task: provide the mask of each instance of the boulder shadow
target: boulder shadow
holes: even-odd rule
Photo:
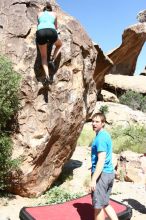
[[[73,170],[81,166],[82,164],[82,162],[78,160],[73,160],[71,159],[63,166],[62,171],[57,180],[55,183],[55,185],[59,186],[60,185],[68,179],[72,179],[73,175]]]
[[[134,209],[139,212],[143,214],[146,214],[146,206],[142,204],[138,201],[134,199],[124,199],[123,202],[128,202],[129,205]]]
[[[87,220],[91,219],[89,220],[94,220],[94,210],[92,205],[87,203],[74,203],[73,205],[77,210],[78,214],[79,212],[80,218],[82,220]]]
[[[66,162],[63,168],[63,169],[67,169],[71,171],[72,171],[77,168],[81,167],[82,163],[82,161],[70,159],[67,163]]]
[[[48,92],[51,91],[50,86],[49,88],[49,84],[48,86],[44,86],[38,91],[38,95],[43,95],[44,96],[44,100],[47,104],[49,101],[48,96]]]

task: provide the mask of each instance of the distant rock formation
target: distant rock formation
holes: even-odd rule
[[[144,69],[140,74],[141,75],[146,76],[146,65]]]
[[[122,44],[117,48],[108,54],[107,54],[109,58],[113,61],[113,66],[111,70],[110,69],[109,74],[111,74],[118,75],[116,74],[124,75],[128,75],[132,76],[134,74],[136,66],[137,59],[144,44],[146,40],[146,22],[142,23],[139,23],[132,26],[131,26],[124,31],[122,38]]]
[[[112,92],[119,97],[120,95],[128,90],[134,91],[142,94],[146,95],[146,76],[139,75],[131,76],[116,75],[108,74],[105,78],[105,83],[103,87],[106,90]]]
[[[100,92],[100,90],[103,86],[104,82],[104,78],[106,74],[110,71],[113,66],[113,63],[111,59],[103,53],[102,49],[98,46],[100,45],[94,45],[98,53],[98,55],[96,61],[96,66],[94,74],[94,79],[96,83],[96,87],[98,92]]]
[[[101,102],[97,102],[93,114],[99,111],[99,110],[102,106],[106,106],[108,107],[108,111],[106,115],[107,123],[108,121],[107,127],[109,123],[110,129],[112,126],[114,127],[118,125],[120,125],[124,127],[128,126],[131,124],[133,124],[146,125],[146,113],[140,112],[142,111],[134,110],[133,110],[129,107],[128,106],[117,103],[108,102],[104,102],[100,101]]]
[[[144,11],[140,11],[137,16],[137,20],[141,23],[146,22],[146,10],[142,10]]]

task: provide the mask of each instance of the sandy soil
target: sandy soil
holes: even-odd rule
[[[82,191],[85,195],[88,191],[88,187],[90,180],[90,166],[91,168],[90,159],[90,151],[89,147],[77,147],[71,159],[65,167],[64,170],[70,170],[70,175],[72,175],[71,181],[69,178],[59,187],[63,187],[69,191],[76,192],[80,192]],[[115,181],[111,197],[112,198],[127,205],[131,207],[133,212],[131,220],[146,220],[146,193],[144,185],[140,184],[129,183],[125,182],[121,182]],[[42,197],[35,199],[25,198],[18,196],[12,195],[8,198],[1,198],[0,203],[0,220],[19,220],[19,213],[21,208],[25,206],[32,206],[39,203],[39,201],[43,202],[43,197]]]

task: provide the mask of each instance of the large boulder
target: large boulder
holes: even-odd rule
[[[8,56],[13,63],[14,67],[21,75],[22,79],[20,95],[21,99],[21,107],[18,113],[17,124],[17,130],[13,132],[12,139],[14,144],[13,157],[20,161],[20,166],[18,170],[12,174],[12,184],[10,191],[17,194],[30,197],[39,195],[49,188],[59,175],[65,162],[68,161],[75,149],[77,140],[81,131],[85,121],[89,118],[94,108],[96,100],[96,86],[93,78],[96,62],[97,53],[91,40],[78,22],[72,17],[64,13],[54,1],[52,1],[54,10],[58,12],[58,25],[61,33],[60,37],[63,43],[61,55],[56,62],[57,70],[54,77],[54,83],[47,87],[43,87],[41,80],[43,77],[43,71],[41,65],[40,56],[35,43],[35,36],[37,21],[37,17],[38,7],[42,1],[20,0],[0,0],[0,46],[2,53]]]

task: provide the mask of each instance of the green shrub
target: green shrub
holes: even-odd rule
[[[13,70],[12,65],[8,59],[0,55],[0,119],[1,117],[0,124],[0,130],[4,127],[5,127],[7,122],[18,108],[19,104],[18,93],[20,78],[20,76]]]
[[[0,168],[1,166],[0,173],[0,190],[2,190],[6,188],[9,184],[10,172],[14,169],[16,168],[17,161],[11,159],[12,151],[12,143],[11,138],[7,135],[9,134],[1,133],[0,136]]]
[[[50,189],[50,190],[46,192],[44,196],[45,196],[46,200],[45,204],[53,204],[62,203],[68,201],[72,199],[78,198],[78,197],[82,196],[82,193],[71,193],[63,189],[56,186]]]
[[[129,125],[128,127],[124,128],[122,126],[118,126],[111,130],[111,133],[113,141],[113,149],[115,153],[119,153],[124,150],[130,150],[139,153],[144,153],[144,152],[146,148],[146,127],[145,127],[141,125]]]
[[[10,172],[14,167],[14,165],[16,161],[12,160],[11,161],[12,148],[12,144],[10,136],[12,131],[8,131],[7,124],[8,122],[18,109],[19,105],[19,100],[18,93],[20,81],[20,76],[13,70],[11,62],[6,58],[4,56],[0,55],[0,168],[1,166],[0,173],[0,189],[4,189],[7,184],[6,182]]]
[[[131,150],[138,153],[143,153],[146,149],[146,127],[141,125],[134,125],[134,124],[126,127],[118,126],[115,127],[111,129],[112,128],[107,128],[109,131],[112,137],[113,143],[113,150],[115,153],[119,153],[122,151],[127,150]],[[84,126],[80,136],[78,140],[77,145],[82,146],[90,146],[94,137],[95,137],[95,133],[92,129],[92,127],[91,123],[86,123]]]
[[[99,111],[105,115],[109,112],[108,107],[107,105],[102,105],[99,110]]]
[[[95,137],[95,133],[92,128],[92,124],[91,123],[88,123],[84,124],[84,126],[80,135],[78,139],[77,144],[79,146],[90,146],[94,137]]]
[[[140,110],[144,112],[146,112],[146,97],[141,94],[140,93],[129,90],[125,92],[119,99],[121,104],[124,104],[128,106],[134,110]]]

